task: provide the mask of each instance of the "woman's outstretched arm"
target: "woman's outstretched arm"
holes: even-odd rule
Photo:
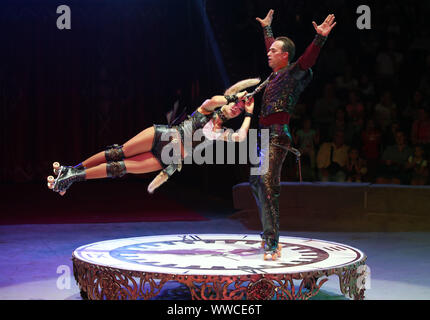
[[[241,126],[239,130],[233,133],[232,132],[231,130],[226,131],[220,138],[223,140],[227,141],[236,142],[241,142],[245,140],[247,136],[251,122],[253,113],[254,105],[254,99],[252,98],[245,102],[244,111],[245,109],[245,117]]]
[[[242,92],[237,93],[239,94],[228,96],[224,96],[218,95],[214,96],[210,99],[207,99],[198,109],[199,113],[207,114],[211,113],[217,108],[224,105],[228,104],[232,102],[236,102],[248,93],[245,91]]]

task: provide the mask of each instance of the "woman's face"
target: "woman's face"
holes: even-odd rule
[[[225,108],[225,112],[228,118],[234,118],[240,115],[242,112],[244,108],[244,102],[242,101],[237,102],[239,103],[232,103],[228,104]]]

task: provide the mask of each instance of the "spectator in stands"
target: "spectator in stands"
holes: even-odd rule
[[[404,120],[412,124],[417,118],[417,111],[420,109],[429,107],[428,106],[428,104],[423,94],[420,90],[415,90],[413,94],[412,98],[405,108],[403,109],[401,113],[403,121]]]
[[[334,85],[331,83],[327,83],[324,89],[324,93],[323,97],[317,100],[314,106],[313,115],[313,119],[315,124],[319,127],[321,136],[326,139],[328,129],[335,115],[336,110],[340,107],[340,102],[335,94]]]
[[[344,73],[336,78],[336,89],[340,91],[341,92],[348,92],[351,90],[355,90],[358,86],[358,81],[354,76],[352,67],[349,65],[347,65],[344,70]]]
[[[333,118],[328,130],[328,140],[325,141],[331,141],[333,140],[336,133],[336,132],[341,131],[345,133],[346,125],[346,113],[344,109],[342,108],[338,108],[335,113],[335,114],[334,118]]]
[[[364,124],[363,125],[364,120],[359,118],[355,118],[351,121],[348,121],[346,125],[345,134],[345,143],[351,146],[354,145],[359,148],[361,147],[361,134],[363,130]]]
[[[346,178],[347,182],[362,182],[363,178],[367,173],[367,169],[366,162],[363,158],[361,158],[359,153],[359,149],[355,147],[353,147],[349,149],[348,156],[348,157],[345,170],[346,174]]]
[[[347,121],[345,132],[345,140],[347,144],[352,145],[359,146],[361,143],[361,133],[363,129],[364,124],[365,110],[364,106],[361,102],[355,90],[350,90],[348,96],[348,103],[346,107]]]
[[[424,148],[420,145],[416,145],[414,149],[414,154],[409,157],[406,166],[410,173],[410,185],[424,185],[428,183],[428,162],[424,156]]]
[[[367,163],[368,173],[368,178],[372,180],[375,176],[379,161],[382,140],[381,133],[376,127],[373,119],[369,119],[366,124],[366,128],[363,131],[361,136],[362,146],[362,154]]]
[[[309,175],[311,180],[316,179],[312,172],[315,172],[316,164],[316,149],[319,144],[319,134],[318,130],[312,128],[312,123],[310,118],[305,118],[303,122],[303,128],[299,129],[293,136],[294,142],[297,147],[301,153],[302,159],[302,170],[307,168],[303,168],[307,162],[309,164],[310,170],[308,170],[311,174]],[[309,159],[303,159],[307,157]]]
[[[406,169],[406,165],[410,156],[412,155],[413,151],[407,144],[405,134],[401,131],[396,131],[396,144],[388,147],[384,151],[382,157],[381,165],[378,170],[378,176],[375,183],[382,184],[406,184],[408,181],[408,173]]]
[[[382,94],[380,98],[380,102],[375,106],[374,113],[376,119],[380,128],[384,131],[392,122],[396,117],[397,109],[397,105],[394,103],[391,92],[387,90]]]
[[[400,126],[399,122],[395,121],[391,123],[391,125],[383,132],[382,133],[382,148],[384,149],[389,146],[396,144],[396,133],[400,130]]]
[[[371,108],[367,105],[375,100],[375,86],[374,84],[366,73],[363,73],[360,78],[358,89],[359,95],[361,96],[364,103],[367,111],[371,110],[369,109]]]
[[[364,116],[365,112],[364,106],[360,99],[355,90],[350,90],[348,96],[348,103],[346,106],[346,112],[349,120],[359,119],[360,123],[364,120]]]
[[[399,71],[403,58],[402,54],[396,50],[394,41],[391,37],[387,42],[386,48],[379,52],[376,58],[376,74],[378,78],[379,84],[384,87],[389,87],[396,86],[398,81],[398,75]]]
[[[319,178],[322,181],[327,181],[344,182],[346,177],[345,171],[345,167],[347,162],[348,155],[348,151],[349,147],[344,144],[344,133],[341,131],[337,131],[335,135],[333,142],[327,142],[322,144],[318,152],[316,161],[317,163]]]
[[[429,113],[428,109],[421,108],[417,110],[417,119],[413,123],[411,131],[411,138],[412,144],[416,145],[419,144],[423,145],[425,152],[429,152],[430,146],[430,120]]]

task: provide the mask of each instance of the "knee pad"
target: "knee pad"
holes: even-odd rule
[[[105,157],[107,162],[118,161],[120,161],[124,159],[125,157],[121,146],[115,144],[111,146],[108,146],[105,151]]]
[[[120,177],[124,176],[127,172],[126,171],[126,167],[124,161],[119,161],[115,162],[111,162],[107,163],[106,167],[107,177],[114,178]]]

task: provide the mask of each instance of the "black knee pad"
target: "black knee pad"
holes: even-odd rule
[[[111,162],[107,163],[106,167],[107,177],[114,178],[120,177],[124,176],[127,172],[126,171],[126,167],[124,161],[118,161],[114,162]]]
[[[108,146],[105,151],[105,157],[107,162],[116,161],[120,161],[124,159],[125,158],[124,153],[121,146],[115,144],[111,146]]]

